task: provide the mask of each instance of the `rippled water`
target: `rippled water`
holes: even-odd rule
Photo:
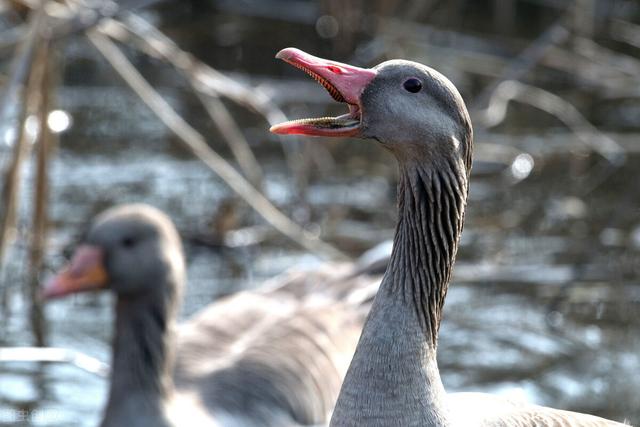
[[[566,133],[552,127],[536,133],[479,134],[467,219],[453,281],[449,291],[439,347],[440,370],[447,390],[486,391],[542,404],[583,411],[640,424],[640,196],[640,154],[633,135],[620,136],[629,155],[622,166],[611,165]],[[220,248],[201,244],[210,240],[211,223],[218,206],[234,196],[212,173],[180,149],[165,129],[126,90],[110,88],[106,97],[104,88],[85,85],[62,89],[59,102],[76,120],[73,129],[65,135],[53,165],[51,206],[52,232],[47,253],[47,276],[64,262],[65,248],[73,244],[91,216],[112,204],[137,201],[151,203],[171,213],[187,243],[190,279],[182,316],[187,317],[222,294],[259,285],[261,281],[290,267],[321,262],[272,232],[261,245]],[[306,194],[311,211],[303,209],[294,194],[293,178],[281,156],[281,147],[267,133],[267,125],[258,118],[242,114],[243,125],[265,168],[267,194],[292,215],[313,220],[312,230],[322,230],[322,236],[354,255],[392,236],[394,221],[395,160],[373,143],[336,141],[305,148],[323,160],[321,168],[313,168]],[[0,425],[24,416],[27,420],[18,425],[65,426],[96,426],[108,387],[105,380],[66,364],[0,363]],[[50,346],[76,349],[108,363],[111,328],[110,295],[78,295],[46,306]],[[28,223],[25,219],[2,284],[10,289],[10,311],[0,324],[0,346],[30,345],[31,335],[22,293]],[[192,101],[173,86],[162,92],[196,118]],[[239,227],[249,226],[262,221],[241,202],[235,203]],[[308,108],[295,103],[288,106],[296,117]],[[211,129],[204,127],[217,149],[222,146]],[[30,195],[24,192],[22,210],[28,213]]]

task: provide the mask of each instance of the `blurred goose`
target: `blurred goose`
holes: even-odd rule
[[[185,280],[185,264],[180,238],[171,220],[157,209],[144,205],[128,205],[110,209],[95,218],[83,244],[78,247],[69,265],[45,285],[44,296],[50,298],[93,289],[108,289],[116,295],[111,384],[102,426],[132,427],[181,425],[196,426],[293,426],[326,423],[356,344],[370,300],[377,288],[376,281],[348,265],[330,266],[311,272],[293,272],[267,283],[259,291],[238,293],[210,305],[174,333],[178,308]]]
[[[453,84],[437,71],[417,63],[401,60],[387,61],[371,69],[364,69],[315,57],[292,47],[278,52],[277,57],[306,72],[326,88],[335,100],[348,104],[349,113],[335,118],[303,119],[276,125],[271,129],[274,133],[325,136],[350,136],[375,139],[395,155],[399,166],[398,203],[399,216],[391,258],[342,387],[331,421],[331,426],[465,426],[613,426],[622,424],[588,415],[514,402],[481,393],[446,393],[441,382],[436,359],[437,341],[443,306],[462,229],[470,176],[472,149],[472,128],[465,104]]]

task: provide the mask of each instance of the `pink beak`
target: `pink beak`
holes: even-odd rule
[[[349,104],[349,114],[335,118],[332,122],[329,118],[296,120],[276,125],[271,128],[271,132],[279,134],[298,134],[328,136],[352,136],[358,133],[359,127],[354,124],[360,120],[360,99],[364,90],[377,74],[375,70],[361,68],[316,57],[295,48],[286,48],[279,52],[276,57],[306,72],[323,85],[335,100]]]

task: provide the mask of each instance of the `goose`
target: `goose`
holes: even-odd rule
[[[461,95],[448,79],[432,68],[407,60],[389,60],[369,70],[316,57],[294,48],[286,48],[275,56],[306,72],[328,90],[334,100],[347,104],[350,111],[342,116],[294,120],[271,127],[273,133],[332,137],[345,136],[376,140],[396,157],[399,168],[397,196],[398,218],[391,257],[342,386],[330,423],[334,427],[357,426],[465,426],[618,426],[623,424],[588,415],[511,401],[483,393],[446,393],[439,374],[436,358],[438,334],[444,302],[463,226],[471,166],[473,133],[470,118]]]
[[[141,203],[112,207],[96,217],[68,265],[47,282],[43,289],[44,298],[53,298],[90,290],[109,290],[115,294],[115,317],[110,387],[101,426],[160,427],[168,426],[273,427],[326,424],[356,344],[367,311],[377,287],[376,278],[351,264],[328,264],[316,270],[289,272],[269,281],[257,290],[240,292],[210,304],[178,328],[176,319],[186,276],[181,240],[171,219],[158,209]]]

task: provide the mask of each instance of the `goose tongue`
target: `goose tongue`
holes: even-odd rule
[[[311,118],[290,121],[272,126],[270,131],[277,134],[298,134],[318,136],[356,136],[360,129],[361,119],[360,98],[365,88],[375,77],[377,73],[371,69],[365,69],[316,57],[294,48],[286,48],[279,52],[276,57],[304,71],[321,84],[337,102],[346,103],[349,107],[349,113],[336,117]]]

